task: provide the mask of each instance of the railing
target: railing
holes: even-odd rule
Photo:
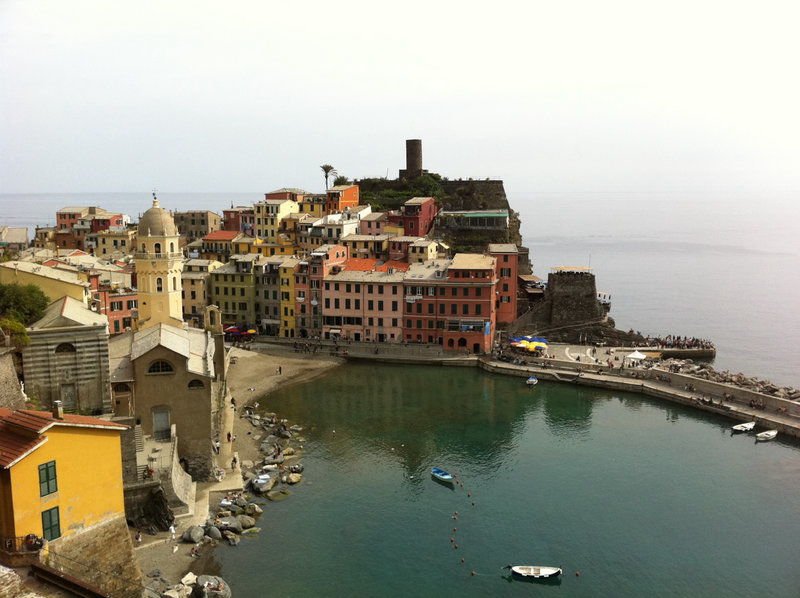
[[[147,260],[148,259],[180,259],[184,256],[180,252],[154,253],[137,251],[138,252],[134,252],[134,258],[137,259]]]

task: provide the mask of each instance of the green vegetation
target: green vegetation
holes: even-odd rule
[[[399,209],[404,202],[414,197],[434,197],[439,205],[445,196],[444,190],[441,184],[442,179],[440,175],[433,173],[429,173],[410,180],[393,181],[389,182],[385,179],[363,179],[358,181],[362,203],[370,203],[375,210],[386,210]]]
[[[30,340],[26,332],[26,325],[30,325],[41,317],[49,302],[45,294],[35,285],[0,284],[0,327],[6,334],[10,334],[13,344],[19,349],[29,344]]]
[[[25,326],[13,318],[9,317],[4,318],[0,318],[0,329],[7,335],[11,336],[11,341],[15,347],[19,350],[31,343],[29,336],[27,334]]]
[[[341,185],[349,185],[352,183],[351,182],[347,177],[342,175],[337,175],[333,182],[333,186],[335,187]]]
[[[41,318],[45,309],[50,302],[47,297],[37,285],[0,284],[0,317],[13,319],[26,326]]]

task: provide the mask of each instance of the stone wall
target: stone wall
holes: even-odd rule
[[[138,598],[142,595],[141,572],[134,554],[134,549],[130,533],[123,515],[50,543],[46,564],[67,574],[99,587],[111,595],[121,598]]]
[[[550,325],[556,326],[573,322],[584,322],[603,318],[605,314],[597,298],[597,294],[594,274],[581,272],[560,272],[548,274],[547,298],[551,301],[550,318]]]
[[[21,389],[14,362],[12,349],[0,348],[0,407],[3,407],[14,410],[25,408],[25,403],[24,396]]]

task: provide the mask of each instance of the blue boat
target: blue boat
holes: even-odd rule
[[[538,379],[534,376],[532,376],[527,379],[526,384],[529,386],[534,386],[538,383]]]
[[[451,474],[445,471],[435,467],[431,468],[431,475],[436,479],[442,482],[449,483],[454,483],[454,476]]]

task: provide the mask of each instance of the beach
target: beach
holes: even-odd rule
[[[142,572],[144,585],[155,579],[165,579],[170,584],[178,583],[187,572],[217,574],[217,566],[211,554],[217,543],[201,544],[199,558],[190,555],[193,544],[181,542],[181,535],[190,525],[202,525],[208,517],[209,505],[215,505],[224,494],[239,484],[241,469],[231,470],[231,461],[235,453],[239,462],[256,462],[263,458],[249,420],[240,418],[238,409],[259,403],[258,411],[262,413],[274,412],[280,417],[280,406],[269,402],[269,393],[284,385],[304,383],[345,362],[342,358],[320,354],[298,354],[291,350],[271,349],[265,353],[234,347],[231,351],[231,363],[228,371],[226,403],[220,440],[221,444],[217,465],[226,471],[226,477],[220,482],[203,482],[197,484],[197,498],[193,514],[176,519],[176,541],[172,541],[170,532],[161,532],[155,536],[144,535],[138,547],[135,537],[136,530],[131,530],[137,559]],[[234,417],[230,397],[236,398],[237,410]],[[161,573],[153,579],[147,575],[157,570]],[[227,443],[228,430],[236,440]]]

